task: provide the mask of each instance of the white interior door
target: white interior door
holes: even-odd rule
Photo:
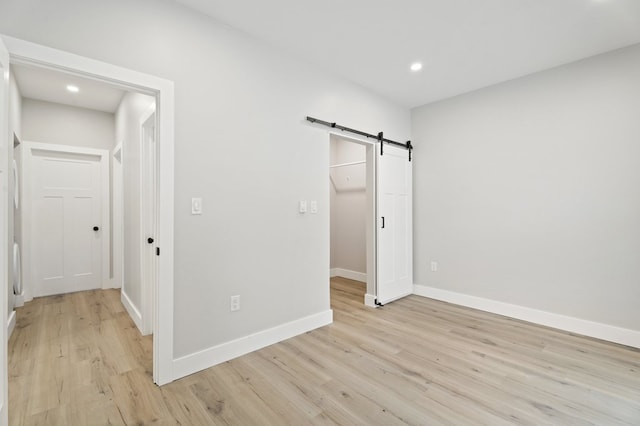
[[[384,304],[413,293],[412,261],[412,163],[408,158],[408,153],[406,149],[385,144],[382,156],[378,150],[377,161],[377,216],[378,220],[376,244],[377,266],[377,288],[376,297],[378,303]]]
[[[0,317],[3,321],[0,330],[0,424],[8,424],[7,394],[8,389],[7,374],[7,330],[6,326],[8,315],[7,311],[8,283],[7,265],[8,259],[7,245],[8,225],[8,212],[7,175],[10,140],[9,135],[9,53],[0,38],[0,188],[5,188],[0,194],[0,247]]]
[[[154,290],[157,277],[157,167],[156,124],[155,107],[141,119],[141,195],[142,199],[141,212],[141,225],[143,242],[142,263],[142,298],[141,302],[142,308],[142,335],[151,334],[153,330],[153,322]]]
[[[102,156],[75,152],[50,151],[45,148],[31,150],[31,211],[31,223],[30,244],[33,254],[31,267],[33,272],[34,296],[43,296],[100,288],[102,284],[103,238],[108,238],[105,225],[109,218],[103,218],[103,188],[108,188],[102,180]]]

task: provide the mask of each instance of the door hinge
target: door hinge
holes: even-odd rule
[[[159,256],[160,254],[160,248],[158,247],[156,247],[156,255]]]

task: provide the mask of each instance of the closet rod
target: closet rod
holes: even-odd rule
[[[335,168],[348,166],[362,164],[366,163],[366,161],[355,161],[357,162],[342,163],[342,164],[331,165],[328,167],[332,168]]]
[[[411,141],[407,141],[406,143],[402,143],[387,139],[382,136],[382,131],[377,135],[375,135],[364,132],[339,125],[334,122],[329,122],[312,117],[308,116],[307,115],[306,120],[312,123],[316,123],[320,124],[337,129],[366,137],[375,139],[379,141],[405,148],[409,150],[409,160],[411,160],[411,152],[413,148]]]

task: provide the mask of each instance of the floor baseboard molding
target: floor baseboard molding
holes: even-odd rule
[[[122,285],[121,281],[112,278],[103,282],[103,289],[118,289],[122,287]]]
[[[371,294],[366,293],[364,299],[364,304],[369,307],[377,308],[378,306],[376,303],[376,296]]]
[[[141,334],[143,329],[142,324],[142,317],[140,312],[133,303],[127,295],[124,290],[121,290],[121,301],[129,315],[131,317]]]
[[[11,336],[15,328],[16,322],[16,312],[14,309],[9,315],[8,321],[7,324],[7,339]]]
[[[209,348],[174,360],[173,371],[175,380],[260,349],[323,326],[331,324],[333,320],[333,310],[328,310],[262,331]]]
[[[421,285],[414,285],[414,294],[416,295],[476,309],[550,327],[573,333],[634,347],[640,349],[640,331],[633,330],[549,312],[534,309],[507,303]]]
[[[353,271],[341,268],[332,268],[330,271],[330,277],[341,277],[361,282],[367,282],[367,274],[365,273]]]
[[[15,295],[14,303],[14,307],[20,307],[24,306],[25,300],[24,293],[19,294]]]

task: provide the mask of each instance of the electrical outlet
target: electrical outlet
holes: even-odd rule
[[[312,200],[311,202],[310,200],[310,212],[313,214],[317,214],[318,212],[318,204],[316,200]]]
[[[432,272],[437,272],[438,270],[438,265],[437,261],[431,261],[430,267]]]
[[[230,310],[232,311],[236,311],[240,310],[240,295],[235,295],[230,297]]]

